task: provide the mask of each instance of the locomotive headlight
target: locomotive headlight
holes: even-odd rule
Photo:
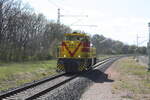
[[[82,56],[78,55],[79,58]]]
[[[66,55],[63,56],[66,57]]]
[[[93,45],[94,44],[90,44],[91,48]]]

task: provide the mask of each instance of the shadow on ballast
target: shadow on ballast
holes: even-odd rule
[[[88,73],[80,75],[82,76],[80,77],[84,77],[87,78],[96,83],[100,83],[109,82],[114,82],[114,80],[108,79],[108,74],[104,74],[106,73],[99,71],[101,70],[96,69]]]

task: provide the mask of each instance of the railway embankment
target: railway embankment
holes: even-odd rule
[[[82,74],[73,80],[72,80],[64,85],[60,86],[60,87],[53,90],[49,92],[44,95],[43,95],[38,99],[41,100],[45,99],[48,100],[79,100],[84,92],[94,83],[97,82],[95,83],[100,83],[112,81],[108,79],[107,74],[102,73],[117,59],[113,59],[115,60],[112,60],[108,62],[106,63],[108,64],[104,64],[100,65],[101,66],[97,68],[92,71],[88,72],[90,73]]]
[[[6,90],[10,88],[17,87],[26,83],[32,82],[32,81],[41,79],[48,76],[56,74],[56,64],[57,60],[49,60],[45,61],[38,61],[22,62],[10,62],[8,63],[4,62],[0,62],[0,91],[2,91]]]
[[[93,83],[93,84],[82,96],[80,100],[149,100],[150,98],[150,72],[147,72],[147,67],[139,62],[137,62],[132,58],[134,57],[129,57],[128,59],[127,57],[119,60],[114,63],[106,70],[105,74],[108,74],[108,79],[113,81],[98,83]]]
[[[4,91],[11,88],[17,87],[26,83],[32,82],[32,81],[41,79],[48,76],[52,75],[57,74],[56,70],[56,66],[57,60],[46,60],[44,61],[36,61],[20,62],[4,62],[0,61],[0,91]],[[101,60],[112,56],[114,55],[100,55],[99,59],[101,59]]]
[[[112,58],[110,59],[106,59],[105,61],[101,61],[99,62],[95,65],[96,69],[89,71],[85,73],[78,74],[78,77],[68,82],[63,85],[60,85],[60,86],[56,88],[51,90],[52,91],[42,92],[45,93],[41,95],[41,94],[36,97],[37,100],[37,98],[43,100],[43,99],[54,100],[64,100],[69,99],[74,100],[78,100],[80,99],[82,94],[94,83],[100,83],[109,82],[113,82],[113,80],[109,79],[108,80],[108,75],[104,73],[107,68],[109,68],[109,67],[112,63],[118,59],[119,58]],[[40,86],[38,86],[34,88],[28,89],[23,92],[19,92],[21,93],[20,94],[23,93],[24,96],[24,98],[28,98],[32,97],[35,93],[34,90],[38,92],[39,90],[39,92],[44,89],[45,90],[46,88],[46,90],[48,89],[50,84],[52,85],[55,84],[55,80],[53,83],[52,81],[49,83],[47,82]],[[23,96],[22,96],[17,93],[16,95],[12,96],[10,98],[22,98]],[[64,79],[60,77],[60,79],[56,79],[56,82],[61,80]],[[27,92],[27,90],[32,90],[34,91]],[[44,84],[47,84],[47,85],[44,86]],[[5,99],[8,99],[9,97],[7,98]],[[28,95],[25,95],[26,94]]]

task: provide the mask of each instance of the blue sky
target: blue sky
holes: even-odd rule
[[[140,38],[139,39],[139,43],[143,42],[143,43],[139,45],[145,45],[147,44],[148,36],[148,22],[150,22],[150,11],[149,13],[150,7],[150,0],[24,0],[24,1],[29,3],[35,10],[38,13],[43,13],[49,20],[53,20],[56,21],[57,19],[57,9],[60,8],[61,10],[61,14],[66,15],[88,15],[88,17],[62,17],[60,22],[68,26],[74,23],[74,25],[96,25],[99,27],[95,27],[75,26],[69,26],[73,29],[78,30],[83,30],[93,35],[94,34],[101,34],[107,37],[111,38],[115,40],[119,40],[127,44],[135,44],[136,42],[136,35],[138,34]]]

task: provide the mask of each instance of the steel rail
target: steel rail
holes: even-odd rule
[[[0,94],[0,100],[5,98],[8,97],[9,97],[18,93],[24,91],[28,89],[36,86],[49,81],[56,79],[62,76],[66,75],[66,73],[62,73],[57,75],[56,75],[42,79],[43,80],[39,80],[35,82],[30,83],[24,86],[20,87],[17,88],[9,91],[3,92],[5,93]],[[54,89],[70,81],[80,75],[77,74],[70,77],[70,78],[58,83],[57,84],[42,91],[27,98],[24,100],[28,100],[35,99],[41,96]],[[98,67],[98,66],[106,63],[111,60],[113,60],[111,59],[115,57],[109,57],[111,58],[107,58],[103,60],[101,60],[92,67],[94,68]],[[90,69],[88,72],[91,71]]]
[[[0,100],[3,98],[5,98],[18,93],[22,91],[26,91],[25,90],[35,86],[39,85],[48,81],[50,81],[60,77],[66,74],[67,73],[62,73],[60,74],[54,75],[40,80],[30,83],[27,84],[23,86],[19,87],[16,88],[5,92],[1,94],[0,95]]]
[[[25,99],[26,100],[31,100],[36,99],[41,96],[49,92],[62,85],[74,79],[80,75],[78,74],[75,75],[70,77],[70,78],[58,83],[55,85],[46,89],[45,90],[31,96]],[[112,59],[108,58],[102,61],[96,65],[95,66],[94,68],[98,67],[99,65],[104,64],[111,60]],[[88,72],[85,73],[87,73],[91,71],[90,69]]]
[[[49,92],[62,85],[76,78],[77,76],[78,78],[78,74],[71,76],[70,78],[58,83],[55,85],[44,90],[40,92],[29,97],[24,100],[32,100],[37,98]]]

